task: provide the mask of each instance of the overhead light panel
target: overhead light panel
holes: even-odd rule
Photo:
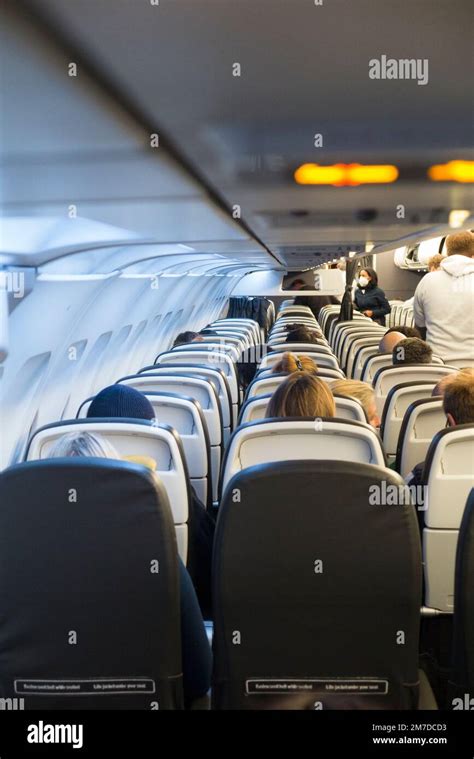
[[[356,186],[363,184],[378,184],[395,182],[400,173],[395,165],[362,165],[357,163],[351,164],[338,164],[327,166],[311,163],[301,165],[295,172],[294,177],[296,183],[304,185]]]
[[[454,228],[458,228],[462,226],[464,222],[470,215],[470,211],[466,210],[452,210],[449,215],[449,225]]]
[[[474,161],[453,160],[445,164],[432,165],[428,170],[428,176],[433,181],[449,181],[463,183],[467,183],[474,182]]]

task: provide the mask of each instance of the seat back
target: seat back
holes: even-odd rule
[[[459,529],[467,499],[474,484],[473,453],[474,449],[474,424],[467,424],[441,430],[436,434],[429,448],[423,474],[423,480],[426,486],[423,539],[425,582],[425,606],[447,612],[452,611],[454,606],[454,582],[456,549]]]
[[[159,478],[143,467],[112,460],[89,458],[68,458],[18,464],[0,473],[0,552],[3,560],[0,576],[0,606],[6,623],[0,626],[0,693],[2,698],[23,697],[26,710],[67,709],[174,709],[183,707],[178,564],[172,517],[166,491]]]
[[[474,488],[470,493],[465,509],[459,532],[457,547],[455,570],[455,602],[453,626],[453,664],[451,676],[452,690],[451,696],[462,700],[458,703],[452,702],[452,707],[462,709],[469,708],[470,704],[466,707],[464,694],[468,694],[471,699],[474,692],[474,596],[473,589],[474,567]]]
[[[409,406],[416,400],[430,398],[434,386],[434,382],[413,381],[415,382],[404,383],[398,384],[391,388],[386,399],[382,415],[381,426],[381,434],[385,451],[390,461],[395,458],[400,430],[406,412]]]
[[[417,381],[422,381],[431,382],[435,385],[443,376],[457,371],[452,367],[443,365],[425,364],[413,364],[407,365],[391,366],[380,368],[374,378],[373,382],[376,404],[379,415],[382,415],[385,402],[389,392],[395,385]]]
[[[233,434],[226,450],[222,470],[222,490],[236,472],[249,467],[272,461],[333,459],[341,461],[367,463],[384,466],[385,459],[379,437],[373,428],[368,425],[344,419],[320,419],[287,418],[283,419],[265,419],[240,426]]]
[[[180,555],[185,563],[187,557],[188,531],[187,527],[190,495],[188,474],[181,441],[176,431],[168,426],[160,426],[147,420],[112,418],[93,418],[60,421],[38,428],[29,440],[25,453],[25,461],[47,459],[52,446],[65,434],[74,433],[78,434],[86,432],[101,434],[114,446],[120,456],[129,456],[134,455],[151,457],[156,463],[156,471],[166,490],[170,504],[174,522]]]
[[[174,393],[160,392],[150,392],[145,394],[154,409],[156,419],[158,423],[168,425],[177,431],[182,443],[191,484],[194,488],[201,501],[209,507],[212,505],[211,486],[210,442],[206,422],[200,405],[195,399]],[[81,404],[76,418],[86,418],[88,409],[94,397],[90,397]]]
[[[308,346],[304,349],[295,349],[291,347],[286,350],[275,350],[265,356],[262,360],[259,366],[260,369],[264,369],[272,367],[281,360],[284,353],[289,352],[294,354],[307,356],[315,361],[320,366],[330,368],[340,372],[340,368],[335,358],[328,351],[319,351],[315,346],[315,350]]]
[[[401,425],[397,444],[396,463],[395,468],[405,479],[416,465],[425,460],[429,446],[435,434],[446,426],[446,417],[443,410],[443,399],[439,397],[431,397],[415,401],[407,408]]]
[[[230,481],[221,502],[213,559],[214,653],[212,700],[214,709],[415,709],[418,701],[418,649],[421,590],[421,557],[416,516],[410,503],[396,508],[370,505],[367,493],[382,491],[386,484],[403,489],[403,480],[393,472],[365,464],[305,460],[263,464],[238,473]]]
[[[340,419],[347,419],[363,423],[367,423],[367,418],[364,409],[358,400],[342,396],[334,395],[336,407],[336,416]],[[242,407],[239,418],[239,425],[261,419],[265,417],[266,411],[271,394],[260,396],[256,396],[249,399]]]
[[[235,363],[229,355],[219,349],[199,350],[194,350],[172,351],[162,353],[157,357],[155,364],[159,366],[178,363],[185,364],[201,364],[220,369],[224,372],[229,385],[232,402],[232,427],[236,424],[238,415],[239,399],[239,390],[237,373]]]
[[[238,360],[241,350],[239,341],[228,341],[224,338],[210,336],[207,340],[200,342],[180,345],[170,349],[170,352],[178,352],[209,351],[213,353],[223,352],[228,354],[234,362]]]
[[[378,355],[378,347],[379,341],[374,341],[358,348],[355,355],[352,371],[350,376],[355,379],[361,379],[366,362],[368,358]]]
[[[329,381],[330,378],[335,380],[344,378],[343,374],[340,370],[336,370],[331,368],[322,367],[318,365],[318,376]],[[265,369],[259,369],[255,375],[255,379],[261,379],[273,376],[273,370],[269,368]],[[314,356],[309,356],[312,358]]]
[[[337,354],[339,362],[344,369],[346,369],[348,364],[349,355],[352,345],[361,337],[372,339],[373,340],[374,333],[380,340],[384,333],[383,328],[380,330],[366,329],[356,330],[352,330],[343,334],[340,339]]]
[[[381,368],[393,365],[393,360],[392,353],[382,353],[374,355],[368,357],[361,373],[362,380],[371,383],[373,382],[378,371]],[[427,365],[420,364],[420,366],[445,365],[443,361],[439,356],[432,356],[431,364]],[[414,364],[412,365],[404,365],[407,366],[415,366]]]
[[[283,374],[272,374],[261,379],[258,374],[257,374],[255,379],[249,385],[245,398],[246,401],[258,395],[273,394],[279,386],[289,375],[281,373]],[[328,376],[323,373],[319,373],[317,376],[322,380],[329,383],[338,378],[333,376]]]
[[[178,363],[153,364],[140,369],[139,374],[170,375],[189,376],[204,379],[212,384],[216,392],[222,418],[222,424],[224,432],[224,442],[228,439],[232,425],[232,399],[229,385],[226,377],[222,369],[205,364],[191,363]]]
[[[120,383],[129,385],[146,394],[157,392],[183,393],[199,402],[206,424],[209,435],[212,477],[211,481],[213,497],[213,501],[217,501],[217,489],[224,444],[222,415],[219,400],[214,385],[210,380],[198,375],[179,374],[173,369],[169,369],[169,375],[163,368],[157,367],[156,372],[133,375],[119,379]]]
[[[360,348],[369,347],[373,348],[373,352],[377,351],[379,342],[378,335],[376,336],[368,335],[370,336],[357,337],[352,340],[348,351],[346,365],[346,373],[349,378],[353,378],[356,364],[356,356]]]

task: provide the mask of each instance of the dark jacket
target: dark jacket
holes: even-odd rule
[[[188,529],[188,553],[187,568],[197,595],[201,611],[205,619],[210,620],[212,615],[211,592],[211,578],[212,556],[215,527],[215,522],[198,497],[193,487],[191,487],[191,497],[189,506]]]
[[[384,324],[384,317],[391,312],[391,307],[386,298],[384,291],[378,287],[370,285],[362,290],[359,286],[355,291],[354,298],[356,309],[362,312],[370,309],[373,313],[371,318],[379,323]]]
[[[194,700],[206,694],[210,687],[212,663],[211,651],[195,591],[188,573],[181,559],[179,559],[180,600],[181,620],[181,640],[182,654],[183,684],[185,707],[188,708]]]

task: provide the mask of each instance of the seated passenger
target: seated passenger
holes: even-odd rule
[[[272,367],[272,373],[279,374],[290,374],[294,372],[301,371],[311,374],[316,375],[318,371],[318,368],[314,360],[307,356],[294,354],[289,352],[285,352],[277,363]]]
[[[392,352],[394,347],[401,341],[405,339],[405,335],[397,329],[390,330],[384,334],[379,344],[379,353],[385,353]]]
[[[286,343],[307,343],[316,344],[318,343],[318,339],[321,335],[317,330],[309,329],[304,326],[299,326],[287,332],[287,336],[285,340]]]
[[[419,330],[415,327],[401,325],[397,325],[388,329],[385,333],[386,335],[392,332],[396,332],[400,333],[406,337],[416,337],[422,340],[422,336]]]
[[[210,649],[201,613],[193,586],[188,573],[182,561],[178,555],[180,589],[181,635],[184,699],[186,708],[190,707],[193,701],[204,696],[208,692],[210,685],[212,661]],[[119,454],[109,442],[101,435],[84,432],[65,434],[50,448],[49,458],[66,457],[91,457],[120,459]]]
[[[279,386],[270,399],[266,413],[266,418],[279,417],[309,417],[316,418],[327,417],[331,418],[335,416],[335,402],[331,391],[326,383],[317,377],[304,372],[295,372],[287,377]]]
[[[461,371],[453,375],[449,375],[449,381],[444,383],[443,410],[447,418],[447,426],[452,427],[462,424],[474,423],[474,372]],[[416,465],[412,471],[406,478],[406,483],[410,486],[414,486],[423,485],[422,476],[425,462],[423,461]],[[417,503],[418,509],[423,509],[423,504]]]
[[[396,344],[392,352],[392,362],[394,366],[409,364],[430,364],[432,360],[432,349],[426,342],[417,338],[405,338]]]
[[[331,390],[334,394],[358,399],[363,407],[370,425],[376,428],[380,428],[380,419],[377,413],[374,390],[370,384],[361,381],[350,379],[341,379],[330,383]]]
[[[206,618],[210,618],[212,606],[211,601],[211,577],[212,551],[215,528],[215,523],[199,499],[193,487],[191,486],[191,497],[189,505],[188,536],[188,571],[193,581],[202,610]],[[87,418],[113,417],[151,420],[155,418],[153,407],[144,394],[129,386],[120,384],[116,384],[103,389],[93,400],[87,413]]]
[[[245,391],[253,380],[260,363],[263,357],[272,350],[272,349],[265,344],[259,344],[243,350],[240,355],[236,363],[237,370],[240,388]]]
[[[204,341],[204,337],[200,334],[192,331],[184,331],[186,332],[179,333],[175,339],[172,346],[173,348],[182,345],[195,342],[200,342]]]

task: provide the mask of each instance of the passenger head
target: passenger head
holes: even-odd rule
[[[463,255],[469,257],[474,257],[474,234],[469,231],[463,231],[448,236],[446,239],[447,256],[456,255]]]
[[[444,258],[445,257],[440,254],[436,254],[431,257],[428,262],[428,268],[429,272],[431,272],[436,271],[440,269],[440,265]]]
[[[377,274],[373,268],[366,267],[360,270],[358,277],[358,282],[359,286],[364,287],[376,287],[378,284],[378,278]]]
[[[343,379],[334,381],[329,385],[334,394],[358,399],[363,407],[370,425],[376,428],[380,427],[380,419],[377,413],[374,391],[371,385],[365,382],[349,379]]]
[[[414,337],[422,339],[420,331],[415,327],[400,325],[395,326],[387,330],[385,334],[390,334],[388,333],[396,332],[400,333],[406,337]]]
[[[285,342],[288,343],[306,343],[317,344],[319,336],[317,330],[311,330],[302,326],[300,326],[288,332]]]
[[[432,393],[431,392],[432,397],[444,397],[445,391],[448,385],[457,377],[457,373],[452,373],[443,376],[436,384],[433,388]]]
[[[474,423],[474,375],[460,372],[455,377],[452,382],[448,383],[445,389],[443,403],[443,410],[447,417],[449,426],[455,426],[461,424]]]
[[[383,353],[392,352],[394,347],[401,341],[405,339],[405,336],[401,332],[395,331],[388,331],[382,338],[379,344],[379,353]]]
[[[315,362],[310,357],[302,355],[298,355],[288,352],[284,352],[281,358],[272,368],[272,373],[283,373],[290,374],[297,371],[304,372],[311,374],[317,374],[318,368]]]
[[[430,364],[432,359],[432,349],[426,342],[417,338],[405,338],[394,346],[392,353],[392,365],[415,364]]]
[[[173,347],[175,347],[193,342],[201,342],[205,339],[201,334],[191,331],[186,331],[177,335],[173,343]]]
[[[154,419],[155,415],[153,408],[150,402],[144,394],[133,388],[123,384],[117,384],[106,387],[96,395],[89,408],[87,414],[87,418],[107,417],[132,418],[150,420]]]
[[[96,433],[90,433],[86,432],[76,433],[72,432],[64,435],[55,442],[51,448],[48,455],[49,458],[69,457],[92,457],[116,459],[120,458],[119,454],[107,439]]]
[[[333,396],[327,384],[319,378],[304,372],[297,372],[288,376],[279,386],[272,396],[267,408],[266,417],[310,417],[315,418],[335,416],[335,404]]]

